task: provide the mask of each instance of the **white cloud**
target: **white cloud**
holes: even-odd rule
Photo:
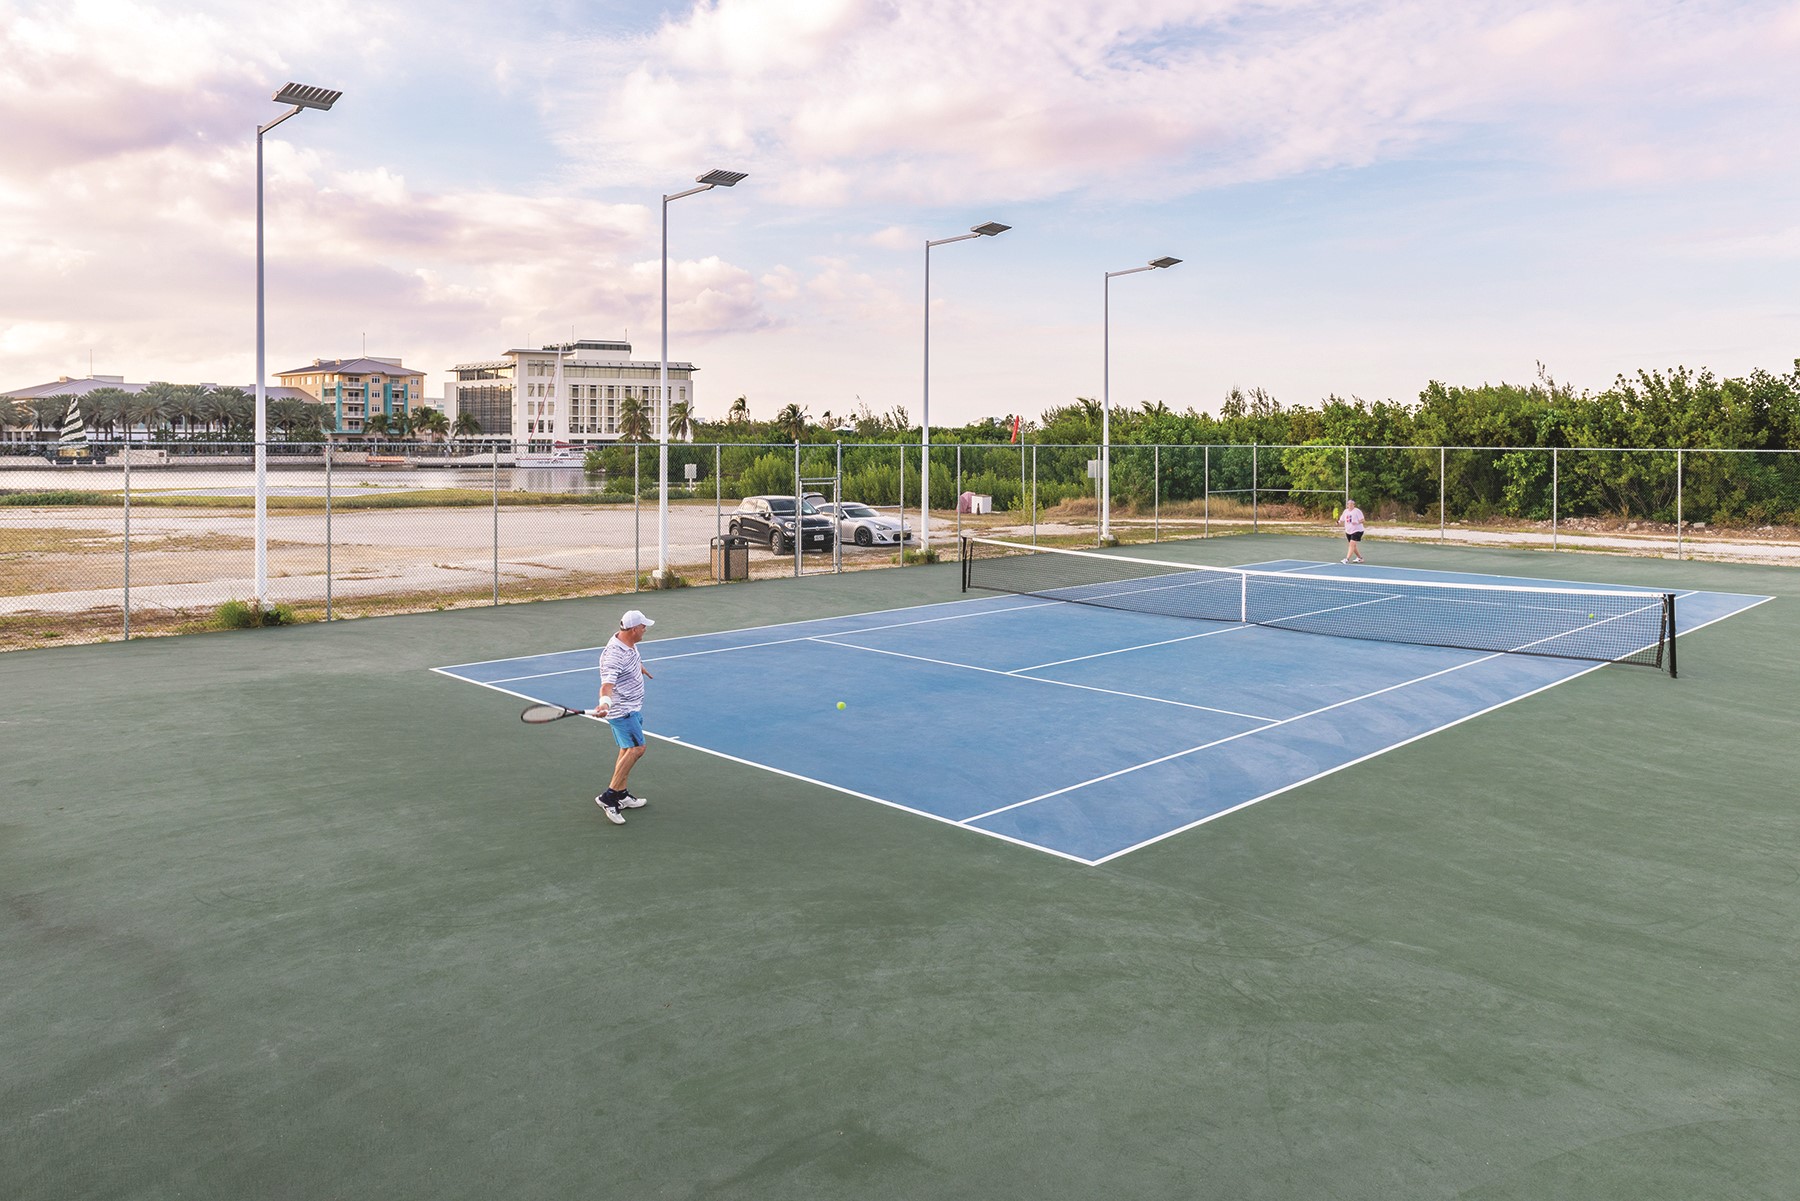
[[[1684,111],[1694,100],[1751,105],[1788,75],[1794,11],[1749,4],[1576,0],[1525,10],[1503,0],[1447,5],[1426,0],[1260,3],[1249,0],[1091,0],[1047,6],[1035,0],[915,0],[896,6],[849,0],[824,5],[787,0],[705,0],[649,37],[581,41],[569,59],[602,64],[589,88],[578,83],[550,108],[571,158],[595,164],[590,179],[643,184],[720,161],[751,171],[782,203],[810,207],[1086,194],[1127,200],[1377,162],[1498,132],[1523,157],[1560,155],[1570,172],[1641,177],[1653,130],[1664,157],[1705,148]],[[1596,165],[1594,151],[1614,139],[1627,144],[1614,166]]]

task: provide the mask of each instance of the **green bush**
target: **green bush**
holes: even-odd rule
[[[0,492],[0,505],[44,507],[54,506],[99,505],[115,506],[122,504],[120,496],[108,493],[65,490],[33,491]]]
[[[266,609],[257,601],[242,601],[232,600],[223,603],[215,609],[214,624],[217,629],[241,629],[278,626],[295,624],[298,618],[290,605],[280,604]]]

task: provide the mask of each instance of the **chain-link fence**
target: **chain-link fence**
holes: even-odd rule
[[[848,527],[823,551],[739,525],[741,498],[817,493],[817,502],[856,501],[906,523],[909,560],[918,556],[924,448],[916,444],[670,444],[666,510],[661,503],[662,447],[621,443],[589,454],[584,468],[528,466],[508,452],[439,444],[271,444],[266,457],[265,607],[258,604],[255,454],[249,445],[186,442],[105,446],[73,464],[49,446],[9,443],[0,452],[0,647],[11,648],[274,621],[322,619],[646,589],[660,585],[897,565],[895,546],[857,546]],[[1787,546],[1800,540],[1800,451],[1452,447],[1129,445],[1111,447],[1109,529],[1120,542],[1145,542],[1256,530],[1328,532],[1349,495],[1392,537],[1504,537],[1560,547],[1571,537],[1656,553],[1701,554],[1723,542]],[[962,532],[1071,544],[1099,542],[1102,513],[1097,445],[934,443],[930,449],[929,546],[948,555]],[[721,541],[739,533],[749,541],[734,557],[720,555]]]

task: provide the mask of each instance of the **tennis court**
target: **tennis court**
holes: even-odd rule
[[[0,1194],[13,1201],[378,1197],[402,1201],[564,1201],[568,1198],[1276,1201],[1646,1201],[1789,1197],[1800,1174],[1800,1045],[1791,1034],[1800,924],[1793,690],[1800,578],[1785,568],[1378,542],[1366,574],[1395,596],[1430,580],[1594,583],[1594,591],[1677,596],[1679,672],[1341,638],[961,589],[957,564],[0,654]],[[631,781],[651,803],[611,826],[591,802],[614,757],[605,729],[583,719],[524,726],[515,694],[590,704],[596,649],[631,606],[651,613],[650,751]],[[1349,583],[1335,539],[1261,536],[1164,545],[1144,557]],[[1597,599],[1567,630],[1616,625]],[[434,669],[481,663],[482,688]]]
[[[641,651],[658,682],[650,736],[1091,865],[1108,860],[1570,680],[1621,658],[1659,664],[1663,595],[1623,586],[1282,560],[1244,565],[1248,574],[1160,570],[1124,580],[1085,578],[1129,559],[1052,553],[1003,561],[998,588],[1031,587],[1029,592],[786,625],[655,640]],[[597,646],[439,668],[442,674],[566,708],[590,708],[598,691]],[[1284,627],[1178,616],[1223,601],[1230,617],[1246,578],[1283,586]],[[1686,590],[1671,593],[1681,629],[1696,631],[1771,598]],[[924,743],[939,770],[908,770]],[[1464,647],[1418,645],[1394,639],[1460,640]],[[1528,647],[1529,655],[1471,648]]]

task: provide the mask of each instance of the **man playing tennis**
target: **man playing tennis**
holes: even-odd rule
[[[1338,520],[1344,529],[1347,540],[1347,554],[1342,561],[1345,565],[1354,562],[1359,564],[1365,562],[1359,548],[1365,529],[1365,521],[1363,513],[1350,496],[1346,495],[1345,506]]]
[[[624,825],[623,810],[644,807],[646,799],[632,795],[627,788],[629,773],[646,750],[641,711],[645,694],[644,679],[653,677],[643,666],[637,647],[654,622],[635,608],[624,613],[618,630],[602,651],[599,662],[601,688],[595,715],[607,719],[619,750],[609,785],[595,800],[609,821]]]

